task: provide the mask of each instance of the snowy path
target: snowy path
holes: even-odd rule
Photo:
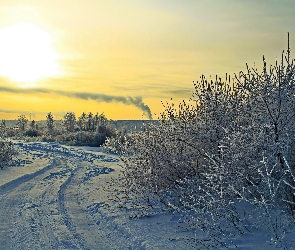
[[[72,217],[78,218],[74,214],[83,215],[83,206],[78,206],[77,193],[80,191],[76,189],[80,186],[72,183],[80,173],[85,173],[85,168],[92,168],[85,163],[93,162],[96,158],[102,158],[99,160],[112,161],[112,158],[98,157],[88,153],[72,152],[64,148],[58,148],[61,150],[51,150],[55,147],[46,147],[40,143],[39,147],[33,144],[22,148],[30,154],[41,156],[50,153],[54,157],[51,164],[31,174],[25,175],[1,186],[0,190],[1,208],[0,212],[1,232],[0,244],[7,249],[24,249],[24,245],[28,249],[90,249],[82,236],[76,230]],[[109,172],[108,168],[101,168],[101,173],[105,172]],[[83,221],[87,224],[87,216],[84,216]],[[92,224],[90,220],[88,224]]]
[[[131,220],[116,208],[110,208],[107,202],[109,194],[103,190],[103,185],[112,177],[116,177],[120,169],[115,158],[102,153],[87,152],[55,144],[43,143],[15,143],[22,151],[23,160],[10,169],[31,169],[27,174],[14,178],[0,186],[0,243],[1,249],[175,249],[191,249],[180,237],[185,237],[186,231],[179,231],[176,220],[170,216],[159,217],[137,220]],[[32,172],[34,162],[38,160],[40,165],[40,158],[45,164]]]

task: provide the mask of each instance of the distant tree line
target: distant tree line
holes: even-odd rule
[[[105,141],[107,137],[113,137],[122,136],[123,130],[117,131],[111,124],[104,114],[97,114],[83,112],[78,118],[74,112],[66,112],[61,122],[61,126],[56,126],[56,121],[50,111],[46,116],[45,122],[42,125],[34,120],[29,121],[25,115],[20,115],[17,120],[17,127],[13,128],[7,128],[5,120],[2,120],[0,128],[2,134],[9,137],[13,137],[17,138],[21,137],[31,138],[31,140],[52,141],[63,141],[70,145],[97,146],[101,146]]]

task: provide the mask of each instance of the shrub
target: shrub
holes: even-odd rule
[[[222,245],[223,238],[247,233],[252,228],[266,229],[275,244],[282,244],[285,233],[294,226],[295,206],[295,140],[295,98],[295,71],[294,60],[290,59],[289,42],[287,53],[283,52],[281,63],[273,66],[267,71],[265,60],[263,56],[263,72],[258,74],[257,69],[247,67],[246,73],[242,72],[231,82],[231,78],[226,76],[225,82],[216,76],[215,82],[202,75],[200,81],[195,83],[195,92],[189,103],[183,102],[176,109],[173,103],[164,105],[165,110],[161,116],[159,125],[150,124],[142,132],[133,135],[125,141],[108,140],[106,146],[120,155],[124,168],[119,184],[123,191],[122,196],[117,195],[123,202],[126,198],[133,206],[142,210],[158,207],[162,209],[182,212],[192,228],[203,230],[213,239]]]
[[[8,166],[13,161],[13,157],[16,153],[12,144],[13,143],[4,140],[0,140],[0,168],[2,169]]]
[[[6,130],[6,136],[11,137],[16,137],[14,136],[18,135],[18,130],[9,128],[7,129]]]
[[[107,138],[105,134],[101,133],[97,133],[94,135],[93,142],[93,146],[100,146],[104,144],[106,140],[106,138]]]
[[[24,135],[30,137],[34,137],[41,136],[42,135],[40,131],[36,129],[30,129],[26,131],[25,131]]]
[[[17,124],[19,128],[20,132],[24,132],[26,128],[27,122],[28,124],[28,120],[25,115],[21,115],[18,117]]]

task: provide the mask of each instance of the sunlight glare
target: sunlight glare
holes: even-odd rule
[[[58,65],[57,63],[58,55],[54,50],[52,46],[52,40],[50,34],[34,25],[26,23],[22,23],[17,25],[11,26],[0,30],[0,75],[5,77],[14,82],[22,83],[25,86],[35,85],[35,81],[46,78],[58,75]]]

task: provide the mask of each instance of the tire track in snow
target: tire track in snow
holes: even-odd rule
[[[4,245],[6,249],[56,249],[56,239],[54,236],[52,227],[48,223],[46,219],[46,212],[43,211],[46,207],[45,200],[46,193],[51,187],[47,184],[41,182],[43,175],[58,165],[58,161],[54,160],[51,164],[36,172],[28,175],[23,176],[2,186],[1,192],[2,196],[0,218],[7,235],[6,239],[0,240],[0,244]],[[11,243],[7,242],[11,239]]]
[[[46,145],[32,145],[27,149],[25,144],[17,145],[26,149],[26,154],[34,155],[38,152],[39,157],[43,158],[48,156],[51,160],[50,164],[32,174],[28,174],[0,186],[0,235],[6,239],[0,239],[0,246],[7,249],[95,249],[101,242],[100,236],[94,229],[95,221],[87,217],[87,210],[78,200],[82,199],[83,194],[79,194],[79,185],[100,174],[106,174],[114,170],[95,165],[104,162],[117,162],[118,160],[111,157],[84,152],[77,151],[60,148],[49,148],[51,155],[48,154],[48,150]],[[81,226],[81,218],[84,220]],[[54,150],[58,150],[56,154]]]
[[[58,193],[58,201],[59,207],[63,221],[68,230],[72,233],[74,240],[73,242],[64,242],[64,244],[71,244],[66,247],[71,247],[71,249],[88,249],[85,245],[84,238],[76,232],[76,229],[69,215],[68,210],[65,203],[66,197],[66,190],[68,186],[71,182],[75,174],[78,170],[78,166],[76,166],[74,170],[71,173],[67,180],[61,185],[59,190]],[[73,246],[72,243],[73,243],[75,244]]]
[[[65,192],[67,187],[75,173],[77,167],[69,161],[60,159],[56,159],[48,166],[34,173],[21,177],[6,184],[1,187],[0,196],[2,196],[0,219],[6,216],[5,231],[10,231],[10,236],[6,237],[11,239],[11,244],[8,245],[8,239],[5,239],[5,248],[12,249],[86,249],[83,238],[75,232],[75,228],[72,224],[65,204]],[[54,219],[50,212],[50,206],[56,206],[58,209]],[[51,172],[54,167],[61,168],[58,172]],[[47,204],[50,199],[55,200],[51,205]],[[7,216],[3,213],[5,208]],[[68,229],[66,230],[61,228],[64,226]],[[65,176],[64,171],[68,176]]]
[[[47,189],[46,191],[42,193],[40,205],[41,209],[38,211],[39,219],[40,222],[42,226],[42,235],[44,240],[46,244],[46,246],[48,246],[53,247],[50,249],[58,249],[58,243],[57,239],[54,235],[52,226],[50,223],[48,216],[49,212],[48,209],[45,208],[49,206],[47,205],[45,201],[46,199],[46,195],[48,191]]]

